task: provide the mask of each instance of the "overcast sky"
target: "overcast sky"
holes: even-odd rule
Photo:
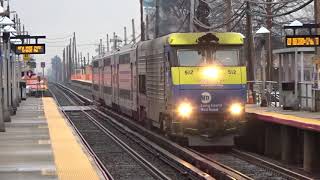
[[[114,31],[123,36],[123,27],[127,26],[130,31],[128,34],[131,34],[131,19],[134,18],[136,22],[137,31],[140,32],[139,25],[139,0],[91,0],[87,1],[83,0],[10,0],[11,10],[16,11],[21,19],[22,23],[25,24],[26,30],[32,35],[47,35],[47,51],[47,55],[39,55],[35,56],[38,62],[43,61],[49,62],[52,57],[56,55],[62,56],[63,47],[69,42],[67,38],[74,32],[76,32],[77,39],[80,51],[86,54],[88,51],[92,55],[95,51],[96,46],[84,44],[91,44],[98,43],[100,38],[103,38],[106,43],[106,33],[112,34]]]

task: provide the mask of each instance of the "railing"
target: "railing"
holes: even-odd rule
[[[313,87],[314,84],[311,82],[299,82],[298,85],[298,94],[300,109],[305,110],[306,110],[310,111],[314,109],[314,107],[313,103],[315,99],[315,94],[314,92],[316,91]]]
[[[265,85],[263,81],[248,81],[247,88],[248,88],[247,93],[248,101],[249,103],[250,98],[253,98],[253,103],[258,105],[265,106],[270,106],[277,107],[280,105],[279,102],[280,97],[279,96],[279,83],[274,81],[267,81],[266,80]],[[253,91],[250,90],[254,89],[253,90]]]
[[[274,107],[282,107],[284,99],[280,95],[281,92],[279,88],[279,83],[274,81],[266,81],[265,84],[261,81],[249,81],[247,85],[248,90],[247,91],[248,102],[259,105],[263,106]],[[314,89],[314,82],[298,82],[298,91],[295,97],[297,98],[297,109],[308,111],[313,111],[320,112],[320,89]]]

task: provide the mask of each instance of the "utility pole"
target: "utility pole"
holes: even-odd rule
[[[141,20],[140,18],[141,22],[141,41],[145,41],[145,36],[146,38],[145,31],[144,16],[143,10],[144,12],[143,5],[143,0],[140,0],[140,14],[141,18],[140,16]],[[135,37],[134,38],[135,40]]]
[[[69,55],[69,74],[68,81],[71,81],[72,73],[73,73],[73,69],[72,54],[72,41],[70,38],[69,49],[69,53],[68,51]]]
[[[75,69],[79,68],[78,67],[78,63],[77,52],[76,39],[76,35],[74,31],[74,38],[73,36],[74,40],[73,41],[74,55],[75,61],[74,59],[75,63]]]
[[[82,51],[80,54],[80,61],[81,59],[80,64],[80,68],[83,69],[84,65],[83,60]]]
[[[0,109],[0,132],[5,132],[5,125],[4,121],[5,123],[4,110],[5,110],[4,107],[5,106],[4,101],[4,93],[5,92],[1,91],[0,92],[1,97],[0,95],[1,100],[0,105],[1,106]],[[0,74],[2,77],[3,73],[3,66],[4,66],[3,64],[4,60],[2,54],[3,53],[2,48],[4,44],[1,43],[0,46],[1,44],[0,59],[1,57],[0,68]],[[0,78],[0,88],[2,89],[4,86],[3,78]],[[3,3],[2,0],[1,3]]]
[[[320,0],[314,0],[314,6],[315,10],[314,8],[315,16],[315,20],[316,24],[320,24]],[[319,58],[320,56],[320,47],[317,47],[316,50],[316,54]],[[320,35],[320,28],[317,28],[317,35]]]
[[[266,21],[267,27],[267,28],[270,32],[269,34],[268,32],[267,44],[268,48],[267,59],[267,80],[271,81],[272,79],[273,59],[272,54],[272,25],[273,27],[272,17],[270,17],[272,14],[272,3],[271,5],[272,0],[267,0],[266,11],[268,16]]]
[[[110,41],[109,43],[110,39],[109,41],[109,35],[107,33],[107,52],[110,52]],[[89,59],[89,54],[88,56],[88,61]]]
[[[227,32],[230,32],[231,30],[231,24],[232,22],[230,20],[232,16],[232,0],[226,0],[227,7],[226,9],[225,22],[227,22],[226,27]]]
[[[128,28],[124,27],[124,45],[127,45],[127,29]]]
[[[155,14],[156,12],[155,27],[155,38],[158,38],[159,36],[160,21],[160,10],[159,12],[160,6],[160,0],[156,0],[156,10]]]
[[[4,95],[3,93],[4,99],[4,121],[6,122],[10,122],[11,120],[9,112],[9,108],[8,83],[8,71],[9,55],[8,50],[9,52],[8,46],[9,48],[9,35],[5,33],[3,33],[4,41],[3,51],[4,51],[3,69],[3,76],[4,78],[3,85]]]
[[[195,9],[195,0],[189,0],[191,1],[190,4],[190,15],[189,30],[190,32],[194,32],[194,23]]]
[[[248,74],[248,80],[250,81],[254,81],[254,58],[255,50],[254,43],[254,39],[252,31],[252,24],[251,7],[250,2],[246,2],[247,9],[246,10],[246,49],[247,60]],[[253,89],[253,84],[250,84],[249,90],[250,89],[252,93]]]
[[[114,45],[113,46],[115,52],[117,49],[117,41],[116,37],[117,39],[116,34],[114,31],[113,36],[113,41]]]
[[[145,29],[146,40],[149,40],[149,16],[147,13],[146,18],[146,29],[145,27],[146,31]]]
[[[134,45],[136,42],[136,36],[135,23],[134,19],[132,19],[132,41]],[[144,41],[146,39],[141,40],[143,39],[140,40]],[[142,39],[142,36],[141,37]]]
[[[17,82],[17,63],[18,65],[17,61],[18,55],[14,54],[13,57],[12,65],[13,69],[12,74],[12,105],[15,111],[16,111],[19,103],[18,102],[18,95],[17,91],[18,87]],[[18,24],[18,15],[16,14],[14,18],[15,22],[15,27],[17,31],[17,35],[19,33]]]
[[[90,63],[90,55],[91,54],[87,53],[87,65],[91,64]]]
[[[100,55],[104,56],[103,55],[104,53],[103,50],[103,42],[101,38],[100,40]]]

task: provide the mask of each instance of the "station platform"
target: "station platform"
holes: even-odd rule
[[[72,82],[78,83],[84,85],[91,86],[92,85],[92,81],[84,80],[72,80]]]
[[[261,107],[257,105],[246,105],[246,113],[252,116],[255,116],[255,119],[273,123],[280,124],[293,127],[300,129],[308,130],[313,131],[320,132],[320,112],[313,112],[299,111],[283,110],[282,108],[270,107]]]
[[[93,81],[79,80],[72,80],[71,83],[71,85],[75,87],[79,87],[81,89],[85,90],[89,92],[91,92],[92,82]]]
[[[85,179],[91,180],[102,179],[101,174],[91,157],[83,146],[73,130],[58,108],[53,98],[29,98],[21,103],[16,115],[11,117],[12,122],[6,124],[6,132],[0,133],[0,180],[17,180],[21,179],[26,180],[42,180],[46,179],[50,180],[57,179],[66,180]]]

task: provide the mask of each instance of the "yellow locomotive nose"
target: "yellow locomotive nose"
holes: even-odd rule
[[[177,111],[179,116],[183,118],[187,118],[191,116],[193,109],[191,104],[186,102],[182,102],[184,103],[181,103],[178,107]]]

